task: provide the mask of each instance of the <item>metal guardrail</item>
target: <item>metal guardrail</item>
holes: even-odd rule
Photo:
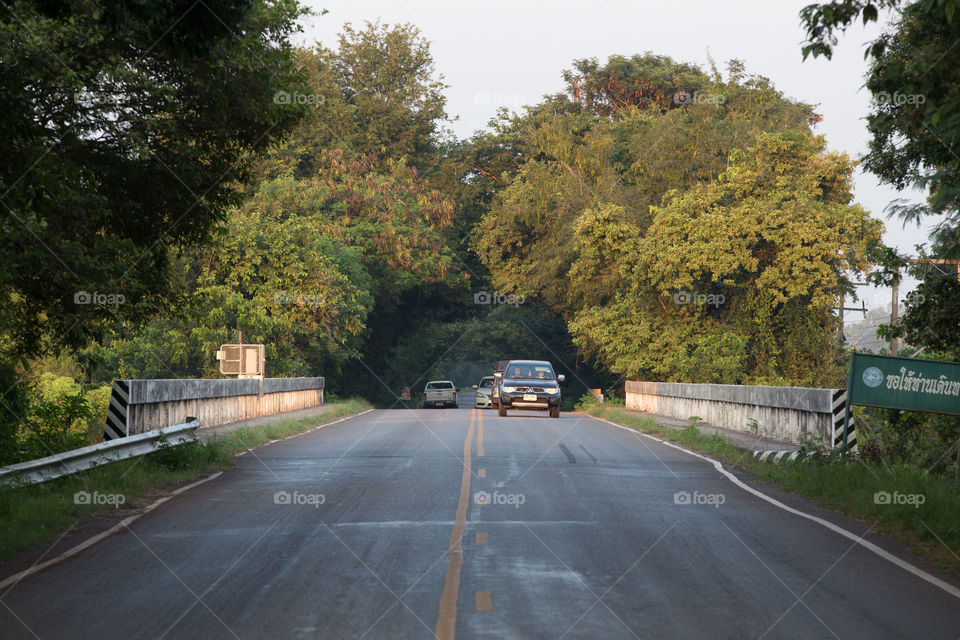
[[[79,472],[102,464],[145,455],[158,450],[162,441],[169,445],[181,444],[195,439],[194,431],[199,427],[199,420],[194,418],[189,422],[105,442],[61,453],[0,468],[0,484],[35,484]]]

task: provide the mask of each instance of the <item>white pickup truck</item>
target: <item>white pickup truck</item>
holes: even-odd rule
[[[435,407],[440,406],[457,408],[457,403],[456,388],[453,382],[445,380],[441,381],[431,381],[426,384],[423,394],[423,407]]]

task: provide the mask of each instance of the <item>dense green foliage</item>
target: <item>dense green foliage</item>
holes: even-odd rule
[[[837,374],[832,357],[833,311],[847,271],[865,271],[868,253],[878,244],[881,224],[852,204],[846,180],[852,166],[844,156],[823,155],[823,141],[801,134],[761,136],[756,147],[748,150],[714,181],[666,199],[663,206],[653,208],[653,219],[645,234],[626,223],[622,210],[613,206],[585,212],[577,229],[585,254],[572,270],[585,289],[596,276],[618,275],[624,281],[611,301],[579,311],[571,327],[579,343],[621,374],[706,382],[823,386]]]
[[[870,253],[878,247],[881,225],[852,203],[849,180],[853,164],[845,156],[825,153],[823,140],[813,136],[808,127],[818,119],[809,106],[784,99],[764,78],[746,76],[738,63],[731,63],[728,80],[650,54],[629,59],[614,57],[602,68],[594,61],[577,61],[577,73],[567,73],[568,96],[557,96],[509,125],[525,160],[502,178],[506,183],[478,225],[473,244],[499,290],[538,300],[568,320],[577,347],[609,371],[624,377],[705,382],[830,385],[841,376],[836,347],[832,343],[836,301],[847,286],[846,273],[868,270]]]
[[[953,254],[960,250],[960,187],[956,178],[960,171],[960,158],[955,151],[960,141],[960,90],[960,53],[955,46],[960,18],[956,14],[959,3],[954,0],[838,0],[832,3],[811,5],[802,12],[808,40],[803,49],[804,56],[831,55],[837,40],[835,32],[844,29],[859,17],[865,22],[878,19],[879,11],[895,11],[893,22],[866,50],[870,65],[866,86],[873,96],[872,110],[867,119],[867,127],[872,137],[863,165],[883,180],[900,189],[910,186],[929,192],[927,206],[897,204],[890,211],[910,220],[931,214],[943,216],[938,240]]]
[[[370,25],[360,32],[347,27],[338,51],[296,52],[312,87],[307,96],[318,97],[290,135],[253,160],[250,173],[255,177],[242,204],[229,210],[226,223],[214,243],[192,250],[181,259],[182,289],[191,300],[178,317],[159,316],[146,326],[123,326],[89,355],[100,364],[101,376],[122,366],[130,377],[215,375],[218,365],[211,355],[221,343],[234,341],[238,330],[244,331],[244,341],[267,344],[267,375],[336,375],[343,363],[362,357],[374,309],[392,309],[411,289],[454,286],[453,253],[447,248],[445,232],[452,224],[454,203],[418,175],[408,154],[436,147],[434,121],[442,116],[442,98],[432,77],[432,60],[415,28]],[[391,137],[408,140],[410,146],[393,157],[396,147],[385,147]],[[365,78],[365,100],[355,99],[357,77]],[[371,139],[370,122],[391,127]]]
[[[283,133],[297,118],[298,109],[275,103],[275,92],[300,86],[288,40],[302,11],[294,0],[256,0],[249,2],[126,1],[76,0],[60,3],[20,0],[4,3],[0,13],[0,111],[0,143],[5,151],[0,158],[0,328],[0,357],[20,359],[63,347],[81,347],[119,318],[142,319],[168,306],[170,249],[204,242],[238,194],[232,184],[246,173],[241,158]]]

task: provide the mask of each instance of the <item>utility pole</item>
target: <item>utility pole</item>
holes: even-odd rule
[[[892,288],[891,325],[895,323],[898,317],[899,301],[899,293],[900,273],[898,268],[893,277]],[[911,258],[908,262],[913,263],[956,265],[957,279],[960,283],[960,260],[952,259]],[[898,356],[900,338],[891,338],[890,345],[890,351],[892,356]],[[958,455],[960,455],[960,447],[958,447]]]
[[[839,315],[839,338],[841,343],[846,343],[844,311],[858,311],[862,313],[865,319],[868,310],[865,308],[865,302],[861,299],[861,307],[845,307],[845,294],[841,293],[840,305],[838,309]],[[850,282],[854,285],[866,285],[866,282]]]
[[[898,268],[895,272],[892,284],[891,325],[895,324],[898,317],[899,293],[900,273]],[[899,347],[899,338],[893,336],[890,341],[890,354],[895,357],[898,355]]]

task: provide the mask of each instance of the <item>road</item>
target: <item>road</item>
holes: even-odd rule
[[[960,600],[818,524],[786,512],[735,486],[709,463],[678,450],[583,416],[564,414],[557,420],[538,414],[500,418],[493,412],[462,409],[376,411],[256,450],[219,477],[172,498],[116,534],[0,593],[0,638],[12,638],[566,638],[957,638],[960,633]]]

